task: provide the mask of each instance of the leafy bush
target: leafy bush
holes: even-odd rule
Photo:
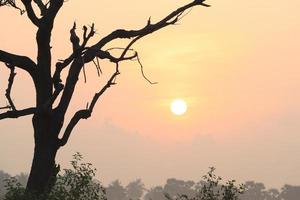
[[[239,185],[235,185],[236,180],[232,180],[228,181],[224,184],[221,183],[222,178],[214,174],[216,168],[212,167],[211,167],[207,175],[203,176],[204,180],[198,183],[196,187],[196,193],[194,197],[189,197],[189,196],[185,194],[181,194],[176,197],[175,200],[238,200],[240,195],[241,194],[245,192],[245,188],[243,184]],[[174,200],[173,199],[169,194],[165,193],[165,197],[170,200]]]
[[[5,200],[19,200],[24,198],[25,189],[18,181],[16,177],[11,177],[5,180],[6,183],[5,186],[6,191],[7,191],[5,195]]]
[[[52,188],[49,194],[45,194],[38,197],[40,198],[34,197],[33,199],[34,194],[25,194],[25,190],[23,186],[19,183],[15,177],[6,180],[6,186],[7,192],[5,196],[5,200],[17,200],[24,199],[28,200],[32,199],[51,200],[97,200],[102,199],[106,200],[105,190],[102,186],[98,181],[94,180],[96,169],[92,167],[92,164],[82,162],[82,154],[77,153],[73,156],[73,160],[71,161],[72,169],[64,169],[64,174],[58,174],[57,179],[55,184]]]
[[[64,175],[58,175],[56,183],[52,189],[49,196],[49,200],[91,200],[106,199],[105,195],[105,191],[99,182],[93,179],[96,174],[96,169],[92,167],[92,163],[82,163],[82,154],[77,153],[73,155],[73,159],[71,162],[73,169],[64,169]]]
[[[224,184],[221,183],[222,178],[214,174],[216,168],[212,167],[211,167],[209,173],[208,171],[207,175],[203,176],[204,181],[202,187],[199,188],[201,189],[198,189],[196,197],[193,199],[198,200],[238,200],[240,195],[241,194],[245,192],[245,188],[243,184],[239,185],[235,185],[236,180],[232,180],[228,181]]]

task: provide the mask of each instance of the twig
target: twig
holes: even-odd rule
[[[11,92],[15,76],[16,76],[15,69],[15,67],[8,64],[5,65],[10,69],[10,74],[8,80],[8,84],[5,95],[8,101],[10,108],[14,111],[16,111],[16,108],[12,100],[11,96]]]
[[[137,55],[137,60],[140,66],[141,71],[143,78],[149,82],[151,84],[158,84],[158,82],[153,82],[147,78],[144,72],[143,65],[139,57],[139,55]]]

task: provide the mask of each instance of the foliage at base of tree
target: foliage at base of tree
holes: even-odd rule
[[[37,197],[36,195],[26,193],[24,186],[19,183],[15,177],[10,178],[6,180],[6,185],[5,185],[7,192],[5,196],[4,200],[29,200],[33,199],[46,200],[97,200],[101,199],[106,200],[105,190],[101,183],[95,179],[96,171],[93,167],[91,163],[82,163],[82,154],[77,153],[73,156],[73,160],[71,161],[72,169],[64,169],[62,174],[58,174],[56,178],[55,184],[50,191]]]

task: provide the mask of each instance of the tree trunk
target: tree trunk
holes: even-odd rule
[[[49,190],[50,185],[53,180],[50,180],[56,175],[55,172],[56,165],[55,164],[55,158],[57,150],[50,147],[38,145],[36,145],[34,151],[34,155],[31,168],[26,190],[31,193],[40,194],[47,192],[47,188]]]
[[[34,154],[31,169],[28,180],[26,189],[26,193],[33,194],[38,196],[42,194],[46,194],[50,191],[53,186],[55,182],[55,178],[59,170],[58,169],[55,163],[55,158],[59,147],[57,138],[58,132],[53,123],[53,117],[48,116],[44,114],[37,114],[33,117],[34,137],[35,141]],[[57,120],[55,120],[55,121],[57,125]]]

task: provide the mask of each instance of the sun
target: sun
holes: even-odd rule
[[[181,99],[177,99],[173,100],[170,107],[173,114],[178,115],[183,115],[187,110],[187,105],[185,101]]]

